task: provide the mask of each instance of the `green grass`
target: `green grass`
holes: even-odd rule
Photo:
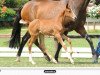
[[[13,61],[16,59],[14,58],[6,57],[8,58],[0,58],[0,67],[100,67],[100,63],[96,64],[94,64],[92,63],[92,59],[78,58],[74,58],[75,64],[74,65],[70,63],[68,59],[64,58],[59,58],[60,63],[59,64],[55,64],[51,62],[46,61],[44,58],[33,58],[33,59],[36,63],[37,64],[33,65],[29,62],[28,63],[28,58],[21,58],[21,62],[19,62]]]
[[[0,34],[10,34],[12,29],[11,28],[11,27],[6,28],[4,27],[0,27]]]
[[[12,28],[14,27],[0,27],[0,34],[11,34],[12,32]],[[26,27],[22,27],[22,29],[21,34],[25,34],[26,30],[27,31]]]

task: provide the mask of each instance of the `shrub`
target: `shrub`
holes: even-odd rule
[[[1,14],[0,15],[0,21],[13,21],[13,17],[14,17],[16,12],[12,9],[11,8],[7,8],[7,11],[5,13]],[[0,14],[1,12],[1,7],[0,9]]]
[[[97,6],[97,5],[93,6],[87,11],[87,17],[96,18],[100,18],[100,14],[98,14],[98,11],[100,11],[100,5]]]
[[[2,3],[2,0],[0,0],[0,7],[2,4],[5,4],[7,7],[14,8],[20,7],[28,1],[30,0],[6,0],[4,1],[6,2]]]

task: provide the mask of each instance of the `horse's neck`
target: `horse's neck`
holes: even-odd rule
[[[86,10],[87,7],[90,1],[91,0],[69,0],[68,4],[69,4],[70,7],[74,12],[77,17],[80,12],[81,11]]]
[[[78,16],[77,17],[78,19],[82,18],[83,15],[83,18],[85,13],[86,15],[86,9],[90,1],[91,0],[84,0],[84,1],[80,9],[79,10]]]

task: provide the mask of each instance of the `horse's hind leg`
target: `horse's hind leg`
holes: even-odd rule
[[[19,48],[17,53],[17,57],[16,61],[20,61],[20,58],[23,48],[30,37],[30,35],[27,31],[26,33],[22,38],[22,40]]]
[[[31,52],[32,45],[34,42],[36,38],[32,35],[28,42],[29,55],[29,62],[33,63],[31,64],[35,64],[35,63],[32,59],[32,50]]]
[[[73,65],[74,63],[74,62],[70,54],[69,52],[68,54],[67,48],[64,42],[63,41],[63,40],[60,34],[59,33],[55,35],[55,36],[59,42],[60,42],[62,46],[65,50],[68,58]]]
[[[51,61],[55,63],[57,63],[57,61],[49,54],[47,49],[45,47],[44,39],[44,35],[41,34],[39,35],[40,45],[43,51],[46,55],[46,59],[47,58]]]

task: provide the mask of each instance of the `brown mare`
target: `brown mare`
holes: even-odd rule
[[[68,18],[72,19],[71,21],[75,19],[73,13],[68,11],[70,11],[70,9],[65,7],[67,6],[64,4],[61,5],[61,2],[60,5],[60,6],[64,6],[62,7],[64,8],[60,9],[60,13],[58,10],[59,14],[57,16],[51,19],[50,18],[48,19],[42,19],[40,16],[40,14],[36,15],[39,17],[35,17],[38,19],[34,19],[31,23],[30,21],[28,28],[28,32],[29,32],[31,36],[28,42],[29,54],[30,55],[29,60],[33,65],[34,63],[31,56],[32,56],[31,47],[32,49],[32,43],[35,43],[35,40],[38,39],[38,35],[39,37],[39,39],[43,41],[44,39],[44,35],[54,36],[57,40],[59,43],[60,41],[60,43],[65,50],[68,57],[72,64],[74,64],[74,62],[70,54],[69,52],[68,54],[67,48],[64,42],[63,41],[62,36],[64,36],[66,39],[66,41],[68,37],[67,37],[64,35],[63,35],[64,31],[65,31],[67,30],[64,25],[63,22],[64,24],[64,19],[67,19],[65,18],[70,19]],[[44,53],[45,52],[54,63],[57,63],[57,61],[49,54],[47,49],[45,47],[44,42],[41,42],[40,40],[40,45],[42,45],[42,49]],[[52,1],[52,4],[50,3],[45,4],[46,7],[47,5],[49,9],[50,8],[52,9],[51,7],[56,4],[58,5],[58,2],[53,3]],[[45,8],[44,8],[45,10],[47,9]]]
[[[26,4],[24,6],[21,12],[21,15],[23,20],[20,21],[21,24],[24,20],[24,23],[28,23],[35,19],[35,17],[36,19],[38,14],[38,18],[46,19],[50,19],[55,18],[58,13],[59,15],[59,12],[62,12],[60,11],[64,9],[64,6],[68,6],[64,3],[66,2],[60,1],[53,1],[47,2],[49,1],[41,2],[43,1],[39,2],[31,2],[33,1],[29,2]],[[52,60],[50,59],[52,58],[50,58],[47,53],[43,52],[44,47],[43,49],[40,44],[39,46],[40,48],[46,57],[48,57],[48,59]],[[72,22],[72,18],[66,18],[66,23],[71,20]],[[72,49],[71,42],[70,44],[70,40],[68,37],[67,40],[69,43],[71,48],[69,49]],[[67,12],[71,12],[71,10],[66,9]],[[72,17],[75,17],[75,14],[73,13],[74,16]],[[19,58],[16,60],[19,61]],[[26,10],[27,8],[27,12]]]
[[[68,28],[68,31],[65,31],[64,34],[67,35],[68,33],[69,32],[74,30],[87,40],[87,41],[89,44],[90,45],[93,57],[93,61],[94,63],[98,62],[98,56],[95,51],[92,40],[91,40],[86,31],[84,27],[84,26],[86,19],[86,10],[88,3],[89,5],[90,0],[65,0],[68,1],[68,4],[74,12],[76,14],[77,18],[75,21],[76,22],[70,22],[67,26],[66,24],[66,28]],[[17,17],[16,15],[16,19],[14,23],[14,27],[12,33],[11,39],[9,45],[9,47],[13,48],[18,47],[19,47],[19,49],[17,55],[19,58],[21,56],[22,50],[27,41],[30,37],[30,34],[28,32],[23,36],[21,44],[20,43],[20,36],[21,28],[21,24],[19,24],[19,22],[21,18],[21,13],[22,9],[21,8],[18,12]],[[58,62],[58,58],[60,50],[62,47],[59,42],[58,45],[57,50],[55,56],[55,58]],[[39,48],[39,44],[37,39],[35,43]],[[44,55],[46,55],[45,53]]]

